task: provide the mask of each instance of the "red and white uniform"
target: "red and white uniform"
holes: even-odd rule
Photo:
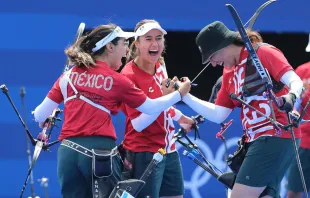
[[[299,108],[300,114],[303,110],[303,108],[304,106],[305,108],[306,104],[310,98],[310,62],[308,62],[298,67],[296,70],[297,75],[304,81],[304,83],[306,90],[304,94],[302,96],[302,101]],[[310,123],[304,123],[299,126],[302,135],[300,147],[310,149]],[[310,107],[309,107],[306,112],[303,118],[303,119],[308,120],[310,119]]]
[[[126,120],[125,137],[123,143],[125,148],[134,152],[157,152],[159,148],[163,148],[168,153],[176,151],[175,141],[173,137],[175,130],[172,118],[176,115],[174,107],[172,107],[160,113],[160,114],[155,121],[143,130],[141,132],[137,132],[132,125],[131,120],[135,119],[142,115],[142,113],[126,104],[124,104],[122,108],[126,116]],[[145,94],[150,98],[154,99],[162,96],[161,85],[163,79],[167,77],[166,69],[158,61],[156,64],[156,70],[153,76],[139,68],[132,60],[122,69],[121,73],[130,79],[135,85],[137,87],[144,91]]]
[[[230,93],[234,93],[238,96],[241,96],[244,83],[246,61],[247,63],[248,52],[245,47],[241,51],[241,52],[238,64],[230,70],[224,69],[222,86],[217,96],[216,105],[217,105],[232,109],[236,107],[241,107],[241,119],[244,132],[246,135],[246,141],[250,142],[261,136],[275,136],[275,130],[272,124],[265,118],[256,113],[256,112],[232,99],[229,97]],[[257,50],[257,54],[260,59],[263,66],[267,69],[269,73],[276,81],[280,81],[283,74],[289,70],[293,70],[283,54],[280,50],[270,45],[263,45]],[[268,116],[272,117],[271,109],[268,103],[268,99],[264,98],[262,94],[243,98],[246,102]],[[276,120],[284,125],[288,123],[285,113],[279,111],[274,103],[273,106],[275,112]],[[288,88],[286,87],[276,94],[278,97],[288,93]],[[281,138],[290,138],[290,133],[282,130]],[[299,129],[294,128],[294,131],[297,138],[301,137]]]
[[[97,61],[97,67],[90,69],[83,69],[76,67],[64,74],[57,80],[46,97],[59,104],[64,101],[65,102],[64,109],[64,124],[59,139],[61,140],[65,138],[76,136],[107,136],[116,139],[116,133],[111,118],[110,113],[113,115],[117,114],[120,109],[122,103],[124,103],[132,108],[137,108],[145,102],[146,96],[143,91],[137,89],[131,81],[113,70],[104,62]],[[78,100],[78,96],[82,96]],[[71,86],[69,81],[73,84]]]

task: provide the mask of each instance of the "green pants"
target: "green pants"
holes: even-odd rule
[[[57,168],[58,178],[63,198],[92,198],[92,158],[91,158],[72,149],[62,145],[60,145],[58,151],[58,161]],[[90,149],[113,149],[116,145],[114,139],[106,137],[100,136],[91,136],[89,137],[79,137],[67,138],[71,141],[84,147]],[[117,157],[113,157],[113,174],[119,181],[121,173],[121,160]],[[106,195],[103,197],[108,197],[112,190],[114,186],[114,181],[107,181],[104,191]]]
[[[244,160],[236,178],[236,183],[242,184],[247,186],[256,187],[262,187],[267,186],[261,196],[269,195],[275,197],[280,197],[280,184],[283,177],[290,164],[294,158],[294,151],[293,144],[291,139],[278,138],[278,137],[265,136],[259,138],[253,142],[247,144],[248,150]],[[300,139],[298,139],[297,141],[299,146]]]
[[[144,198],[148,196],[152,198],[157,198],[163,196],[176,196],[184,194],[184,189],[182,169],[178,152],[174,152],[165,155],[163,160],[159,163],[157,165],[147,180],[145,185],[136,198]],[[144,171],[152,159],[154,153],[146,152],[139,152],[135,154],[135,159],[133,171],[133,178],[139,179],[142,175]]]
[[[288,190],[295,192],[302,192],[304,191],[301,180],[300,174],[298,168],[297,163],[295,159],[293,159],[288,172],[288,187],[287,185]],[[308,192],[310,188],[310,149],[300,148],[299,149],[299,153],[301,164],[303,171],[307,188]]]

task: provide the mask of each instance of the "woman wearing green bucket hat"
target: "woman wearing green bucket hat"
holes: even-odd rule
[[[203,65],[210,62],[214,67],[218,65],[224,66],[222,85],[215,104],[203,101],[189,94],[187,94],[182,100],[194,110],[209,120],[218,123],[223,122],[229,115],[236,106],[241,108],[241,118],[245,139],[245,147],[247,150],[244,160],[238,172],[231,196],[233,198],[279,197],[279,189],[281,181],[294,156],[294,151],[289,133],[282,131],[280,135],[275,134],[275,129],[271,122],[265,117],[261,116],[251,109],[235,100],[229,97],[233,94],[244,99],[249,104],[270,117],[272,116],[272,109],[274,109],[274,116],[279,123],[288,124],[284,110],[288,112],[292,110],[296,99],[300,97],[303,85],[301,80],[296,74],[281,51],[275,47],[269,44],[263,43],[262,38],[257,32],[249,31],[247,33],[258,56],[263,66],[268,72],[273,80],[274,87],[274,91],[277,97],[282,97],[284,102],[283,106],[278,109],[274,105],[271,107],[267,98],[264,97],[265,86],[251,60],[239,33],[229,30],[222,22],[216,21],[203,28],[199,33],[196,39],[196,43],[201,53]],[[299,129],[294,129],[295,135],[299,142],[300,134]]]

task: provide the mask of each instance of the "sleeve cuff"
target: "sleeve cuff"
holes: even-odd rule
[[[175,108],[173,108],[173,109],[175,113],[175,115],[171,118],[175,121],[178,121],[183,115],[183,113],[179,110]]]

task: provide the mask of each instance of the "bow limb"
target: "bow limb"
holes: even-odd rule
[[[263,4],[257,9],[253,15],[245,24],[245,27],[249,22],[249,25],[247,29],[252,30],[257,18],[264,8],[270,4],[276,1],[277,0],[270,0],[268,1]]]
[[[259,7],[252,16],[244,25],[245,26],[249,23],[250,23],[247,29],[252,30],[253,27],[255,23],[257,18],[263,9],[270,4],[276,1],[277,0],[270,0],[266,2]],[[209,65],[210,63],[209,61],[206,66],[193,78],[192,82],[194,82]]]

